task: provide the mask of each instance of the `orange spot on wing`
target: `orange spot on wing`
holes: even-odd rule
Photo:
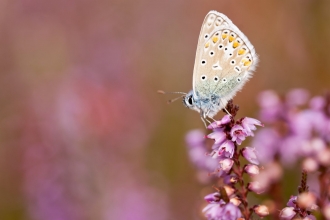
[[[235,48],[239,46],[238,40],[237,42],[236,40],[233,44],[233,48]]]
[[[215,43],[220,39],[216,36],[213,36],[212,39],[213,43]]]
[[[233,36],[229,36],[229,42],[232,42],[235,38]]]
[[[243,48],[240,48],[242,49],[239,49],[238,54],[238,55],[242,55],[247,51]]]
[[[205,48],[208,48],[210,44],[208,41],[205,45]]]

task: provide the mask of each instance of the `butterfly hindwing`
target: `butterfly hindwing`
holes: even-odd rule
[[[258,61],[258,58],[252,45],[244,34],[224,15],[211,10],[205,18],[201,30],[198,43],[195,61],[193,80],[193,88],[195,96],[207,97],[214,93],[218,94],[221,98],[229,100],[239,91],[248,79],[252,76],[252,72],[255,68]]]

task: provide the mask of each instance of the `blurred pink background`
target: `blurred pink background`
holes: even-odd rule
[[[239,115],[255,117],[258,112],[256,97],[261,90],[272,89],[282,94],[293,88],[301,87],[310,90],[312,94],[322,94],[330,85],[329,61],[330,41],[330,1],[322,0],[263,1],[227,0],[192,1],[172,0],[167,1],[99,0],[44,1],[40,0],[11,1],[0,0],[0,65],[1,69],[0,92],[0,219],[56,220],[89,219],[158,220],[179,219],[202,219],[200,212],[204,194],[210,187],[198,183],[194,168],[189,161],[184,142],[184,135],[191,129],[204,127],[197,113],[189,111],[178,102],[168,106],[165,101],[173,96],[162,97],[155,92],[159,89],[188,92],[191,88],[193,65],[199,32],[204,16],[211,10],[216,10],[225,14],[247,35],[260,57],[260,64],[254,76],[233,101],[241,107]]]

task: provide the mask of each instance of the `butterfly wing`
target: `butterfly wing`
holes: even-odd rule
[[[193,77],[193,88],[195,97],[203,98],[207,98],[213,94],[219,95],[222,100],[229,100],[239,91],[251,76],[258,62],[258,57],[252,45],[247,38],[231,21],[227,16],[215,11],[210,11],[205,18],[201,30],[198,42]]]

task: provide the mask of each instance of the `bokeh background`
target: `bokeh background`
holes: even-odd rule
[[[283,1],[273,0],[237,1],[221,0],[165,0],[109,0],[61,0],[55,1],[33,0],[0,0],[0,165],[0,219],[17,220],[23,219],[40,220],[104,219],[149,220],[201,219],[200,211],[206,186],[200,183],[188,158],[184,141],[185,133],[194,128],[204,128],[198,114],[184,108],[179,101],[170,105],[166,105],[166,100],[173,97],[156,94],[157,89],[188,92],[191,88],[193,67],[198,35],[205,15],[212,9],[226,14],[248,37],[260,56],[260,64],[253,78],[235,98],[234,102],[240,106],[239,116],[256,117],[258,112],[256,97],[262,90],[271,89],[283,94],[292,88],[306,88],[313,94],[321,94],[330,86],[330,24],[330,0],[297,0]],[[286,177],[288,182],[297,182]]]

